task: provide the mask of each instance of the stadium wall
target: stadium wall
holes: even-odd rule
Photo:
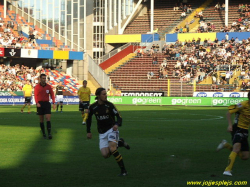
[[[200,97],[120,97],[117,96],[113,97],[108,97],[109,101],[115,104],[134,105],[156,105],[160,106],[164,105],[181,106],[226,106],[233,105],[248,99],[249,98],[232,98]],[[24,102],[24,97],[22,96],[0,96],[0,105],[22,105]],[[64,96],[64,104],[79,104],[79,100],[78,96]],[[91,98],[92,104],[95,100],[95,96],[91,96]],[[34,98],[32,100],[34,103]]]

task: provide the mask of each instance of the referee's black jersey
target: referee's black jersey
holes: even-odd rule
[[[63,95],[63,92],[64,86],[59,86],[59,84],[56,88],[56,95]]]
[[[89,106],[89,115],[87,121],[87,133],[90,133],[91,131],[92,116],[93,114],[96,116],[97,124],[97,128],[99,133],[102,134],[109,130],[111,128],[116,124],[119,126],[123,125],[122,124],[122,119],[120,115],[118,110],[116,108],[113,103],[107,101],[106,103],[101,105],[96,102]],[[117,119],[117,121],[115,121],[115,116]]]

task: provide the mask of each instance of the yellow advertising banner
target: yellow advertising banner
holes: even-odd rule
[[[125,34],[123,35],[105,35],[105,43],[122,43],[137,42],[141,42],[141,34]]]
[[[69,51],[53,51],[53,58],[56,59],[69,59]]]

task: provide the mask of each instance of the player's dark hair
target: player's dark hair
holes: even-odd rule
[[[95,93],[96,96],[99,96],[104,89],[105,91],[105,88],[100,87],[99,89],[98,87]],[[98,98],[99,97],[95,97],[96,101]]]
[[[86,80],[84,80],[83,83],[88,81]]]
[[[46,74],[40,74],[40,78],[43,78],[41,77],[46,76]]]

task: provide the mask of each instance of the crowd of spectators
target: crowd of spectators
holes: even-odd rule
[[[3,64],[0,64],[0,91],[22,91],[22,87],[24,86],[26,80],[28,80],[30,81],[32,86],[35,86],[38,82],[38,78],[41,73],[45,73],[45,72],[43,68],[39,69],[33,69],[32,67],[30,68],[26,66],[22,65],[23,66],[18,65],[12,66],[7,66]]]
[[[32,83],[31,84],[33,87],[38,83],[40,74],[45,73],[47,74],[48,81],[49,85],[51,80],[52,81],[54,80],[54,76],[51,75],[51,73],[46,73],[46,72],[44,68],[38,68],[34,69],[33,67],[30,68],[26,66],[22,65],[21,66],[18,64],[14,66],[9,66],[2,64],[0,64],[0,91],[7,91],[11,92],[18,91],[22,91],[22,89],[27,79],[28,80]],[[57,67],[58,70],[60,70],[60,67]]]
[[[246,4],[239,4],[238,13],[239,11],[239,17],[230,25],[218,28],[216,28],[215,24],[210,22],[209,20],[205,20],[202,11],[196,11],[195,14],[194,18],[199,18],[199,24],[200,24],[197,30],[195,31],[198,33],[211,32],[215,32],[215,29],[219,29],[219,32],[250,32],[250,5]],[[178,28],[177,26],[175,29],[175,33],[184,33],[189,32],[189,26],[194,22],[193,18],[190,22],[186,22],[185,26],[183,28],[182,26]],[[214,7],[215,12],[216,11],[224,11],[225,9],[225,3],[221,4],[218,2]],[[182,11],[181,19],[187,16]],[[177,7],[173,8],[176,9],[176,8]]]
[[[178,40],[173,44],[165,44],[162,50],[164,54],[164,64],[166,69],[169,73],[168,74],[174,77],[178,78],[183,81],[192,81],[201,82],[207,76],[211,76],[214,84],[221,85],[229,84],[229,80],[233,77],[234,70],[238,69],[242,72],[241,76],[237,77],[234,85],[235,87],[240,86],[236,81],[248,80],[250,75],[250,71],[248,71],[250,66],[250,38],[240,41],[237,39],[232,38],[227,40],[222,40],[220,43],[216,38],[213,42],[209,39],[202,42],[200,39],[196,40],[195,39],[183,42],[179,42]],[[173,70],[168,64],[167,60],[176,60],[176,65],[175,63]],[[228,72],[224,74],[217,73],[220,71]]]

